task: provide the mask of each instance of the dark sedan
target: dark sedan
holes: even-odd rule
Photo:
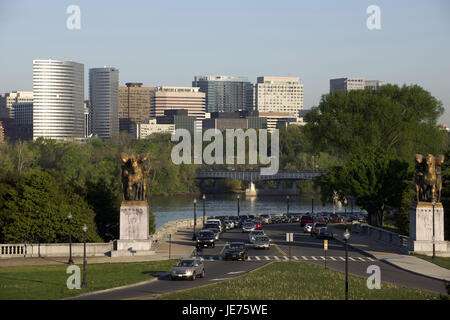
[[[248,251],[244,242],[235,242],[234,243],[230,243],[227,247],[224,253],[224,256],[225,260],[243,260],[243,261],[247,260],[248,256]]]
[[[326,228],[321,228],[317,236],[318,239],[334,239],[333,233],[329,230]]]

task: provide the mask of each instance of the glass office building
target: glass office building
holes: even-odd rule
[[[200,92],[204,92],[206,95],[206,112],[232,112],[242,110],[249,110],[253,108],[253,87],[246,77],[218,76],[195,76],[191,86],[195,87],[199,87]]]

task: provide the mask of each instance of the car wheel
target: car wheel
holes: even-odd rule
[[[213,249],[215,247],[215,243],[213,243],[212,246]]]
[[[201,274],[201,278],[204,278],[205,276],[205,270],[203,269]]]
[[[196,273],[194,272],[191,278],[192,281],[196,279]]]

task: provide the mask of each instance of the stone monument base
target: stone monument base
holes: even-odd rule
[[[408,247],[409,251],[418,252],[433,252],[433,207],[431,203],[427,202],[416,202],[411,205],[409,214],[410,220],[410,234]],[[447,244],[444,240],[444,211],[441,203],[436,203],[434,207],[434,229],[435,251],[447,251]]]
[[[114,241],[113,251],[111,251],[111,257],[123,256],[148,255],[155,253],[151,249],[152,241],[149,234],[149,209],[146,201],[124,201],[121,206],[120,211],[120,239]]]
[[[152,240],[148,240],[115,240],[113,244],[113,250],[111,253],[111,257],[129,256],[146,255],[150,255],[155,253],[151,250]]]

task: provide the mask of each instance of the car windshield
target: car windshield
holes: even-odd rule
[[[242,244],[230,244],[229,247],[231,249],[243,249],[244,247],[244,245]]]
[[[192,260],[183,260],[178,263],[177,267],[193,267],[194,265],[194,261]]]
[[[255,239],[258,241],[265,242],[269,241],[268,237],[264,236],[260,236]]]
[[[320,223],[316,224],[316,227],[326,227],[326,224],[323,224]]]
[[[200,231],[199,233],[199,237],[209,237],[214,235],[215,234],[211,231]]]

